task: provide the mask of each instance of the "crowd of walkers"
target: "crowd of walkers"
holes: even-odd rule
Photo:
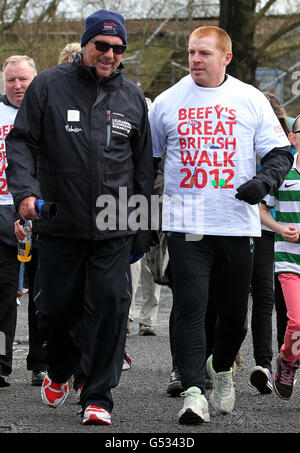
[[[127,33],[123,16],[114,11],[100,10],[86,18],[80,43],[71,43],[61,52],[57,65],[38,74],[33,59],[23,55],[9,57],[3,64],[5,91],[0,103],[0,121],[2,146],[0,150],[0,332],[4,334],[4,350],[0,348],[0,387],[9,387],[17,312],[17,297],[20,265],[17,258],[17,242],[25,239],[24,221],[29,221],[33,239],[31,260],[25,266],[29,292],[28,318],[29,326],[29,351],[26,368],[32,371],[32,385],[40,385],[42,401],[47,407],[58,408],[68,396],[71,379],[80,405],[82,424],[111,425],[114,404],[111,389],[117,387],[122,371],[131,367],[131,358],[126,349],[126,339],[135,317],[135,299],[139,280],[143,291],[143,303],[138,321],[140,336],[155,335],[161,284],[167,284],[171,290],[173,303],[169,323],[172,370],[167,393],[184,398],[178,414],[180,424],[202,424],[210,421],[210,405],[220,413],[231,414],[235,405],[234,366],[241,360],[240,351],[247,332],[248,300],[251,291],[253,307],[251,325],[255,366],[249,373],[250,382],[262,394],[274,393],[286,400],[291,398],[300,356],[300,213],[300,157],[300,115],[291,121],[273,93],[264,93],[228,74],[227,69],[233,57],[231,40],[224,29],[204,25],[192,31],[188,41],[189,73],[151,102],[137,86],[125,76],[122,58],[127,46]],[[272,318],[274,303],[276,308],[278,349],[276,364],[273,371]],[[162,209],[154,213],[153,198],[161,194]],[[43,200],[54,212],[39,210],[39,200]],[[151,220],[158,215],[160,222],[155,229]]]

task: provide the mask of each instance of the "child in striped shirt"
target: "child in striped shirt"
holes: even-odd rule
[[[260,215],[262,223],[275,232],[275,272],[278,276],[282,289],[287,309],[288,321],[283,344],[277,359],[277,369],[273,383],[273,387],[278,396],[284,399],[288,399],[292,396],[295,374],[300,363],[300,241],[299,237],[300,227],[300,115],[298,115],[293,124],[292,131],[288,137],[296,152],[293,165],[280,188],[274,193],[268,194],[260,205]],[[276,220],[271,216],[270,211],[275,205],[276,211]]]

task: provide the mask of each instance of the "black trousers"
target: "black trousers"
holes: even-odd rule
[[[35,281],[38,265],[38,250],[36,246],[32,250],[32,257],[30,261],[25,264],[25,270],[27,274],[29,288],[28,311],[28,322],[29,344],[29,351],[26,359],[27,363],[27,369],[36,371],[47,370],[46,357],[45,340],[42,335],[38,321],[36,305],[34,300],[35,288]]]
[[[214,345],[215,341],[215,329],[216,325],[217,317],[216,307],[219,295],[217,291],[222,291],[222,284],[217,284],[221,282],[220,281],[221,276],[218,272],[216,268],[214,267],[211,272],[210,276],[209,285],[209,297],[205,319],[206,350],[206,358],[208,358],[213,352]],[[169,321],[169,329],[170,349],[172,360],[172,369],[179,368],[178,367],[175,355],[175,342],[174,337],[175,319],[175,315],[174,304],[172,304]],[[172,279],[170,269],[170,265],[167,270],[169,283],[169,287],[173,292],[172,283]],[[218,279],[215,283],[214,278]]]
[[[179,233],[172,233],[168,238],[168,245],[173,288],[173,298],[175,322],[174,333],[175,355],[184,389],[197,385],[205,394],[205,375],[206,343],[205,322],[209,296],[211,272],[217,262],[217,270],[213,277],[216,294],[212,296],[216,303],[217,320],[215,330],[215,339],[213,353],[213,365],[216,372],[230,370],[247,332],[247,317],[249,288],[251,279],[253,260],[253,254],[252,239],[245,237],[205,236],[199,241],[185,241],[185,234]]]
[[[268,231],[262,230],[262,236],[254,239],[254,261],[252,279],[251,283],[252,289],[252,297],[253,301],[252,312],[251,326],[253,342],[253,347],[255,363],[272,371],[272,359],[273,355],[272,346],[272,315],[274,304],[274,233]]]
[[[92,304],[88,289],[88,285],[86,285],[85,292],[85,296],[83,310],[83,314],[78,324],[71,330],[71,334],[75,343],[81,352],[80,362],[74,371],[74,381],[73,386],[76,391],[81,387],[83,387],[87,379],[89,373],[91,360],[90,359],[91,343],[90,326],[92,322],[93,310]]]
[[[132,245],[132,238],[124,237],[109,239],[101,241],[91,241],[39,236],[39,286],[41,291],[38,304],[39,311],[48,320],[47,358],[49,377],[56,382],[64,382],[72,375],[80,360],[80,350],[77,346],[72,336],[71,331],[78,323],[83,313],[85,286],[87,281],[92,308],[92,322],[90,326],[90,339],[91,343],[89,375],[81,393],[81,404],[84,410],[90,404],[97,405],[109,411],[113,408],[111,389],[117,385],[121,376],[126,337],[126,330],[128,314],[131,298],[131,286],[129,262],[129,256]]]
[[[12,371],[13,347],[13,343],[15,335],[17,316],[17,306],[16,302],[18,285],[19,262],[17,258],[17,248],[0,241],[0,332],[3,332],[5,336],[5,354],[0,356],[0,375],[8,376]]]

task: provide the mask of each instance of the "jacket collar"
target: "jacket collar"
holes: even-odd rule
[[[11,107],[17,110],[19,109],[18,107],[10,103],[7,98],[6,95],[1,95],[0,98],[0,102],[2,102],[6,105]]]

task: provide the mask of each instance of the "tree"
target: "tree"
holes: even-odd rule
[[[270,0],[266,1],[256,0],[220,0],[220,14],[219,25],[227,31],[232,40],[234,57],[228,69],[228,72],[246,82],[255,84],[255,71],[258,66],[263,64],[270,65],[272,61],[277,60],[289,52],[295,51],[295,45],[298,40],[299,43],[299,36],[288,43],[292,31],[296,30],[300,23],[300,13],[294,12],[289,15],[286,14],[294,5],[299,12],[299,1],[295,1],[288,5],[288,0],[285,1],[285,15],[281,16],[281,22],[276,30],[272,29],[269,33],[261,33],[258,40],[258,27],[274,7],[278,7],[281,2],[278,0]]]
[[[238,78],[246,82],[253,82],[255,79],[255,72],[257,64],[255,56],[254,40],[255,32],[255,23],[254,18],[255,14],[256,0],[240,0],[236,1],[226,0],[220,0],[220,18],[219,23],[220,27],[227,31],[232,40],[234,57],[228,69],[228,72]]]
[[[0,0],[0,34],[3,35],[3,32],[13,27],[15,23],[19,21],[29,1],[30,0],[21,0],[17,2],[13,0],[9,1],[10,0]]]
[[[54,20],[58,7],[62,2],[62,0],[0,0],[0,34],[2,34],[6,31],[13,28],[15,24],[24,19],[35,20],[33,21],[41,22],[47,20]]]

